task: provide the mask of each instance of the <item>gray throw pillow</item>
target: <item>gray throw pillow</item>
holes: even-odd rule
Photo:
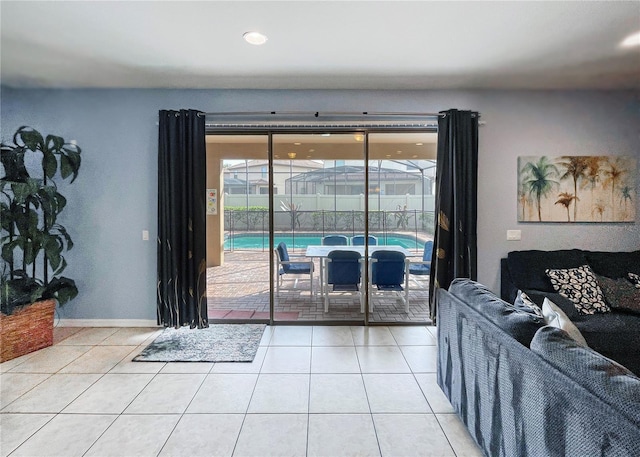
[[[584,265],[576,268],[562,269],[547,269],[546,273],[556,291],[572,301],[579,312],[587,315],[610,312],[609,306],[605,303],[602,291],[598,285],[595,275],[588,265]]]
[[[542,311],[546,324],[561,329],[568,333],[570,337],[574,339],[579,344],[584,347],[589,347],[583,336],[578,329],[560,308],[547,298],[545,298],[542,307]]]
[[[603,292],[606,300],[611,308],[625,310],[633,313],[640,314],[640,288],[635,288],[633,284],[628,281],[624,278],[614,279],[597,275],[597,281]]]
[[[544,319],[544,315],[540,307],[525,293],[520,290],[519,289],[517,295],[514,301],[514,307],[520,310],[531,313],[540,318]]]

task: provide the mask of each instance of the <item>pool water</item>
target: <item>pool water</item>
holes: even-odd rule
[[[261,249],[265,250],[269,248],[269,236],[236,234],[225,239],[224,250],[239,249]],[[276,235],[274,241],[276,247],[280,242],[284,242],[288,248],[305,249],[309,245],[321,245],[322,236],[318,235],[302,234],[294,235]],[[378,239],[378,245],[394,245],[401,246],[407,249],[422,249],[425,242],[418,240],[415,236],[396,234],[387,234],[386,237],[382,235],[375,235]]]

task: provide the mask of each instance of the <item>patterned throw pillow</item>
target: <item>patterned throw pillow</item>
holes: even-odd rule
[[[553,286],[559,294],[571,300],[579,313],[589,315],[599,313],[605,313],[610,312],[609,306],[605,303],[603,294],[596,280],[594,273],[588,265],[584,265],[576,268],[562,269],[546,269],[545,271]]]
[[[516,298],[514,301],[514,307],[535,315],[540,318],[544,319],[543,313],[540,307],[525,293],[520,290],[519,289]]]
[[[622,309],[629,312],[640,314],[640,288],[636,289],[631,283],[624,278],[614,279],[596,275],[598,283],[602,290],[608,304],[614,309]]]
[[[632,283],[634,284],[635,288],[636,288],[640,289],[640,275],[633,273],[629,272],[628,275],[629,278]]]

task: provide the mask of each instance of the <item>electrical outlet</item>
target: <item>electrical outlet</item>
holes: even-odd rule
[[[142,230],[142,240],[147,241],[149,240],[149,231],[147,230]]]
[[[521,230],[507,230],[507,240],[510,241],[517,241],[521,240]]]

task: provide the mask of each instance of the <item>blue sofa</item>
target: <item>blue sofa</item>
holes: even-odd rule
[[[467,279],[455,279],[448,290],[437,289],[438,362],[436,380],[454,409],[485,454],[492,457],[557,456],[575,457],[592,456],[626,457],[640,455],[640,379],[624,367],[593,350],[579,345],[562,330],[548,326],[538,317],[500,299],[484,286]]]
[[[573,268],[588,264],[595,274],[612,278],[624,278],[629,271],[640,275],[640,250],[629,252],[603,252],[572,249],[568,250],[542,251],[538,250],[516,251],[509,252],[507,258],[501,260],[501,298],[506,301],[512,303],[518,290],[525,292],[540,306],[546,297],[559,306],[580,331],[591,348],[623,365],[640,377],[640,315],[614,309],[609,313],[589,315],[580,314],[571,301],[556,292],[544,271],[549,268]]]

